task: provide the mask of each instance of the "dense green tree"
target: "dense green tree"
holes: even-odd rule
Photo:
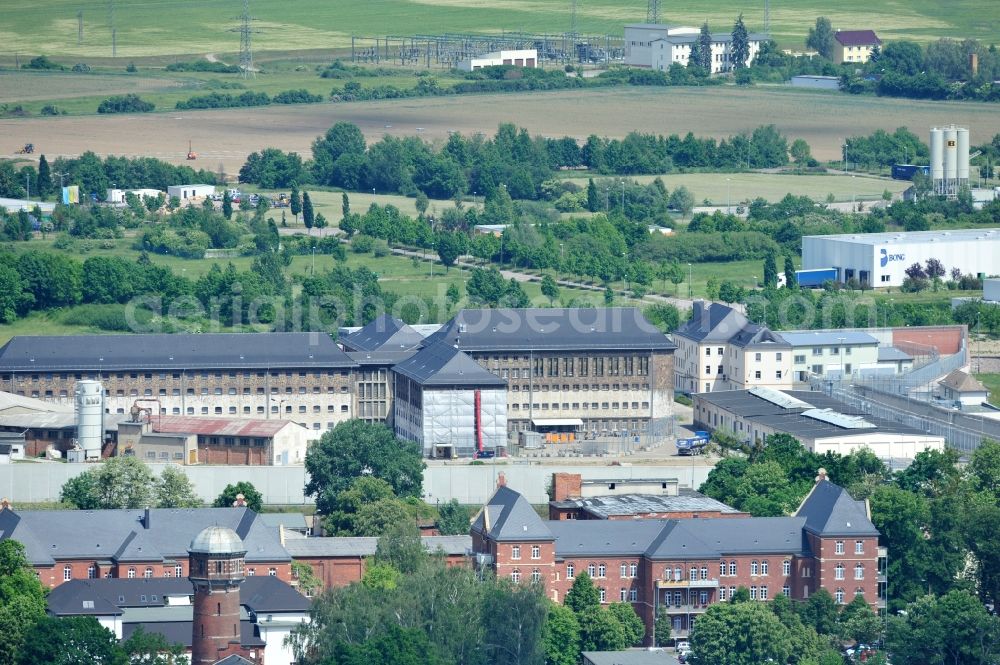
[[[202,502],[195,492],[194,487],[184,471],[179,467],[171,465],[166,467],[161,473],[156,482],[155,491],[158,508],[183,508],[200,507]]]
[[[601,209],[600,196],[598,190],[593,178],[589,178],[586,192],[587,208],[590,212],[597,212]]]
[[[580,627],[575,614],[568,606],[550,603],[543,631],[542,642],[546,665],[577,665],[580,658]]]
[[[324,519],[324,528],[329,534],[344,536],[379,536],[390,526],[396,523],[406,521],[409,516],[407,509],[395,496],[392,486],[384,480],[370,476],[362,476],[353,479],[349,488],[340,492],[336,498],[336,507]]]
[[[16,662],[22,640],[33,624],[44,618],[46,609],[45,591],[27,560],[24,546],[18,541],[9,538],[0,541],[0,665],[11,665]]]
[[[237,496],[242,494],[248,508],[258,513],[262,512],[263,508],[263,495],[253,484],[248,481],[239,481],[236,483],[227,485],[222,492],[215,500],[213,504],[216,507],[232,507],[237,500]]]
[[[542,665],[545,657],[543,631],[548,612],[547,604],[542,587],[537,584],[517,584],[505,579],[498,579],[485,590],[483,601],[482,620],[489,627],[484,646],[490,663],[498,665]]]
[[[711,72],[713,59],[712,46],[713,42],[709,26],[707,20],[702,26],[697,41],[698,46],[696,66],[709,73]],[[695,50],[692,46],[692,54]]]
[[[347,217],[350,213],[350,204],[349,197],[347,192],[343,192],[341,197],[342,201],[342,216]]]
[[[625,632],[627,646],[636,646],[641,642],[645,634],[645,626],[642,620],[636,613],[633,607],[630,603],[622,602],[608,604],[607,610],[617,618],[621,624]]]
[[[294,152],[287,153],[275,148],[267,148],[257,152],[251,153],[239,172],[239,181],[245,183],[254,183],[266,189],[284,188],[296,183],[303,183],[307,181],[308,175],[300,155]]]
[[[1000,442],[985,439],[973,453],[968,468],[968,473],[973,489],[988,493],[1000,500]]]
[[[437,238],[436,247],[440,261],[448,269],[454,265],[457,260],[467,249],[467,238],[464,234],[455,232],[454,233],[444,232],[438,234]]]
[[[105,628],[92,616],[46,617],[37,622],[26,634],[16,662],[20,665],[37,665],[41,663],[48,665],[125,665],[129,662],[124,650],[120,647],[114,633]]]
[[[694,196],[685,186],[681,185],[671,192],[669,200],[669,206],[680,213],[682,217],[687,217],[693,209],[695,201]]]
[[[543,276],[541,284],[541,294],[550,300],[550,304],[554,304],[555,300],[559,297],[560,290],[555,280],[551,275],[547,274]]]
[[[777,288],[777,267],[776,258],[773,253],[769,253],[765,258],[763,273],[763,282],[765,288]]]
[[[363,157],[366,149],[364,136],[356,125],[346,122],[338,122],[329,129],[322,138],[317,139],[312,145],[313,161],[313,173],[316,183],[330,185],[340,185],[333,177],[334,169],[334,163],[343,156]]]
[[[826,589],[821,588],[811,594],[806,602],[799,607],[799,614],[804,624],[811,627],[820,635],[833,635],[837,634],[839,616],[837,605],[832,596]]]
[[[570,589],[567,593],[564,600],[564,604],[571,609],[578,615],[590,608],[600,608],[600,595],[590,576],[585,572],[580,572],[576,576]]]
[[[437,524],[439,532],[443,535],[464,535],[469,533],[470,525],[469,512],[467,508],[459,504],[456,499],[452,499],[438,507],[439,517]]]
[[[863,595],[858,594],[842,609],[839,619],[840,628],[839,633],[844,640],[851,640],[860,644],[874,644],[880,641],[885,627],[884,620],[875,613]]]
[[[453,282],[450,283],[446,292],[446,298],[450,309],[453,308],[457,305],[461,298],[461,293],[457,284]]]
[[[786,255],[784,261],[785,287],[789,289],[796,289],[798,285],[797,280],[797,274],[794,265],[793,259],[790,255]]]
[[[336,499],[338,494],[349,487],[352,479],[365,474],[384,480],[391,485],[396,496],[420,498],[423,470],[422,454],[416,444],[399,439],[383,424],[349,420],[326,432],[307,452],[305,464],[309,477],[305,490],[308,495],[314,496],[320,513],[328,514],[337,507]]]
[[[298,221],[298,217],[302,210],[302,197],[297,185],[297,184],[292,183],[291,190],[289,198],[289,203],[290,211],[294,217],[297,224]]]
[[[228,189],[223,194],[221,211],[226,220],[231,220],[233,213],[232,197]]]
[[[388,565],[403,574],[413,574],[422,568],[428,559],[428,555],[421,539],[419,531],[413,522],[400,522],[391,526],[380,536],[376,546],[375,562]]]
[[[52,180],[50,167],[45,155],[42,154],[39,160],[37,182],[37,192],[40,199],[45,200],[52,191]]]
[[[436,646],[423,631],[417,628],[404,628],[390,624],[383,633],[370,638],[360,645],[341,643],[337,646],[331,665],[369,665],[373,663],[388,665],[447,665],[447,661],[438,654]]]
[[[597,606],[591,606],[577,613],[577,619],[580,626],[581,650],[586,651],[618,651],[623,650],[629,646],[628,637],[626,630],[617,617],[607,609]]]
[[[809,29],[805,44],[807,48],[815,50],[824,58],[831,59],[834,57],[835,40],[832,25],[829,19],[825,17],[818,17],[815,23],[815,27]]]
[[[712,605],[697,621],[691,639],[692,648],[699,661],[716,665],[757,665],[768,662],[786,663],[792,654],[793,642],[789,631],[769,609],[766,604],[749,602],[745,603],[719,603]]]
[[[62,307],[78,304],[82,298],[82,265],[71,257],[63,254],[51,252],[28,251],[19,256],[17,262],[17,270],[34,299],[33,306],[39,308]]]
[[[719,285],[718,299],[725,303],[729,304],[741,301],[744,296],[744,289],[737,283],[731,280],[725,280]]]
[[[674,638],[672,634],[672,618],[663,607],[659,609],[654,624],[654,628],[655,646],[663,647],[670,645]]]
[[[155,490],[155,480],[148,467],[141,461],[131,456],[111,457],[64,484],[61,494],[61,501],[69,503],[80,509],[103,509],[140,508],[148,506]],[[80,476],[87,477],[80,481]]]
[[[807,166],[812,158],[811,154],[810,147],[806,141],[800,138],[794,140],[789,151],[792,158],[795,163],[802,166]]]
[[[302,210],[303,222],[308,231],[314,227],[315,218],[313,206],[308,192],[303,192],[302,197]]]
[[[146,632],[141,623],[132,633],[129,638],[120,644],[130,665],[174,665],[186,661],[184,644],[169,644],[162,634],[154,632]]]
[[[731,34],[730,53],[730,60],[734,69],[740,69],[748,67],[750,63],[749,35],[741,11],[735,23]]]
[[[935,665],[946,663],[961,665],[987,665],[995,662],[1000,644],[1000,619],[990,614],[972,594],[964,591],[951,591],[940,598],[928,595],[907,606],[905,615],[890,615],[887,635],[888,647],[893,655],[893,660],[911,665]]]
[[[10,323],[16,320],[20,314],[25,313],[33,299],[28,290],[28,286],[15,268],[9,265],[0,264],[0,323]]]

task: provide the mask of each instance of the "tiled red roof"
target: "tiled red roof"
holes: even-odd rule
[[[882,43],[873,30],[844,30],[835,32],[835,38],[841,45],[849,47],[856,46],[870,46]]]
[[[286,426],[295,423],[285,420],[241,419],[153,415],[151,421],[153,431],[163,433],[178,433],[219,436],[252,437],[270,438]]]

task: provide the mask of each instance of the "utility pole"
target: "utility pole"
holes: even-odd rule
[[[570,33],[573,37],[574,41],[578,33],[578,16],[577,12],[578,4],[578,0],[571,0],[571,20]]]
[[[238,28],[234,28],[229,31],[234,32],[240,33],[240,64],[241,76],[244,78],[256,78],[256,73],[253,65],[252,50],[252,34],[261,32],[252,28],[252,23],[255,19],[250,15],[249,0],[243,0],[243,12],[238,18],[240,24]]]
[[[764,32],[769,38],[770,34],[770,0],[765,0],[764,5]]]
[[[116,34],[115,13],[114,0],[109,0],[109,21],[112,39],[112,57],[116,57]]]
[[[77,12],[78,30],[78,46],[82,45],[83,37],[83,11],[81,10]]]

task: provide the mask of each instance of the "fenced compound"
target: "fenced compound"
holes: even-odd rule
[[[589,35],[569,33],[544,34],[507,32],[499,34],[476,34],[450,33],[439,35],[420,34],[410,35],[389,35],[381,37],[351,36],[351,62],[361,64],[385,64],[447,68],[455,68],[461,61],[502,50],[536,49],[539,64],[609,64],[624,60],[625,51],[623,37],[613,35]]]

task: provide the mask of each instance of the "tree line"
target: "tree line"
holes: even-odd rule
[[[350,190],[399,193],[412,196],[420,192],[431,198],[448,199],[470,194],[487,196],[503,184],[514,199],[537,199],[543,197],[542,185],[561,169],[586,167],[600,173],[624,175],[667,172],[679,168],[737,169],[778,167],[788,163],[788,142],[773,126],[759,127],[749,135],[736,136],[720,142],[710,138],[645,135],[633,132],[623,139],[603,139],[592,135],[582,147],[574,138],[531,137],[525,129],[502,123],[491,140],[479,135],[468,137],[453,132],[440,151],[417,137],[397,138],[390,135],[368,146],[358,126],[341,121],[312,143],[312,161],[303,161],[300,155],[269,149],[251,154],[241,171],[241,181],[279,187],[312,183]]]

